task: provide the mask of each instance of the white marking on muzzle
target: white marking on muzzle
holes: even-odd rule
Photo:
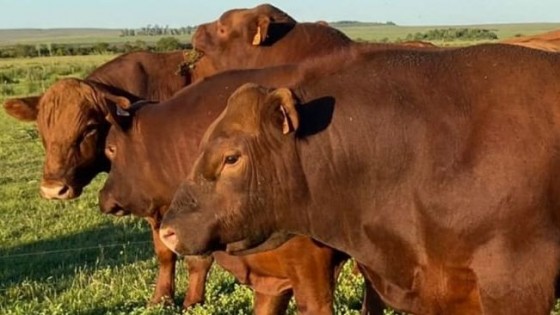
[[[71,195],[71,188],[67,186],[64,185],[48,186],[41,185],[40,190],[42,197],[49,200],[55,199],[66,200],[64,199],[69,199]]]

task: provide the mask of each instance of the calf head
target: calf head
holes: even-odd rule
[[[275,217],[280,216],[283,209],[305,199],[306,189],[301,179],[303,175],[295,150],[295,131],[298,127],[299,121],[295,106],[295,100],[290,90],[286,89],[269,90],[252,84],[246,84],[238,89],[230,98],[226,108],[219,118],[209,127],[201,144],[201,151],[187,180],[181,184],[164,218],[160,235],[168,247],[181,254],[198,254],[220,249],[229,244],[235,244],[236,250],[250,249],[272,238],[277,231]],[[197,233],[188,233],[193,229]]]
[[[257,46],[271,45],[286,34],[296,23],[288,14],[277,8],[271,5],[266,4],[250,9],[236,9],[225,12],[217,21],[210,23],[200,25],[194,35],[192,40],[194,48],[208,56],[217,67],[222,70],[228,69],[228,64],[237,65],[243,64],[243,59],[253,55],[257,50]]]
[[[69,78],[60,80],[51,86],[42,96],[17,99],[8,99],[4,105],[6,112],[21,121],[36,121],[38,130],[45,150],[45,158],[40,192],[45,199],[71,199],[79,196],[83,188],[100,172],[108,169],[108,163],[103,154],[104,142],[109,125],[105,119],[106,115],[115,109],[117,103],[129,104],[129,100],[101,90],[92,84],[82,80]]]

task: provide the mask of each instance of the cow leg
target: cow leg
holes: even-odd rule
[[[290,300],[292,296],[291,290],[288,290],[280,295],[269,295],[261,293],[255,291],[254,296],[254,315],[278,315],[285,314]]]
[[[384,303],[373,287],[369,282],[365,276],[364,278],[365,282],[363,302],[361,311],[361,315],[383,315],[385,307],[384,308]]]
[[[294,267],[289,270],[290,280],[292,284],[295,299],[299,314],[320,314],[329,315],[333,314],[334,289],[338,272],[338,266],[342,264],[344,260],[337,257],[338,253],[328,247],[322,246],[316,244],[313,251],[304,256],[299,256],[300,262],[289,264]],[[303,262],[301,257],[305,257]]]
[[[184,260],[185,266],[188,271],[188,288],[185,295],[183,306],[185,309],[196,304],[204,302],[205,292],[205,284],[207,277],[209,271],[213,262],[213,256],[187,256]]]
[[[173,301],[175,286],[174,276],[175,274],[175,265],[177,257],[173,252],[164,245],[159,236],[159,220],[155,218],[151,217],[146,219],[150,224],[152,232],[152,235],[155,252],[158,260],[159,270],[157,278],[155,291],[151,299],[150,304],[169,303]]]

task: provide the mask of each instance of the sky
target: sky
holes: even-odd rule
[[[277,1],[272,0],[268,2],[283,10],[299,21],[312,21],[323,20],[328,21],[353,20],[367,22],[381,22],[392,21],[400,25],[457,25],[505,23],[560,22],[560,0],[335,0],[312,1],[306,0],[289,0]],[[220,16],[223,12],[233,8],[249,8],[265,2],[248,0],[231,1],[221,0],[82,0],[0,0],[0,29],[27,28],[74,28],[78,27],[109,28],[139,28],[149,24],[174,27],[196,25],[214,20]]]

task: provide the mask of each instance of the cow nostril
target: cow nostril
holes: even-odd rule
[[[122,216],[126,214],[126,212],[123,207],[116,203],[109,207],[109,211],[106,213],[112,214],[118,216]]]
[[[175,233],[172,229],[164,229],[166,230],[162,230],[161,234],[163,238],[173,237],[171,236],[175,235]]]
[[[58,182],[43,182],[40,188],[41,195],[47,199],[73,199],[74,195],[72,188],[68,185]]]
[[[112,198],[107,198],[109,199],[100,199],[100,204],[99,202],[101,212],[105,214],[110,214],[118,216],[123,216],[129,213],[130,212],[126,211],[124,207],[119,204],[116,200]]]
[[[60,190],[58,194],[59,196],[63,196],[64,195],[69,191],[70,187],[67,185],[63,185],[63,186]]]
[[[164,229],[160,229],[160,237],[164,244],[169,248],[174,251],[176,250],[176,247],[178,243],[178,239],[176,234],[174,230],[171,228],[162,228]]]

